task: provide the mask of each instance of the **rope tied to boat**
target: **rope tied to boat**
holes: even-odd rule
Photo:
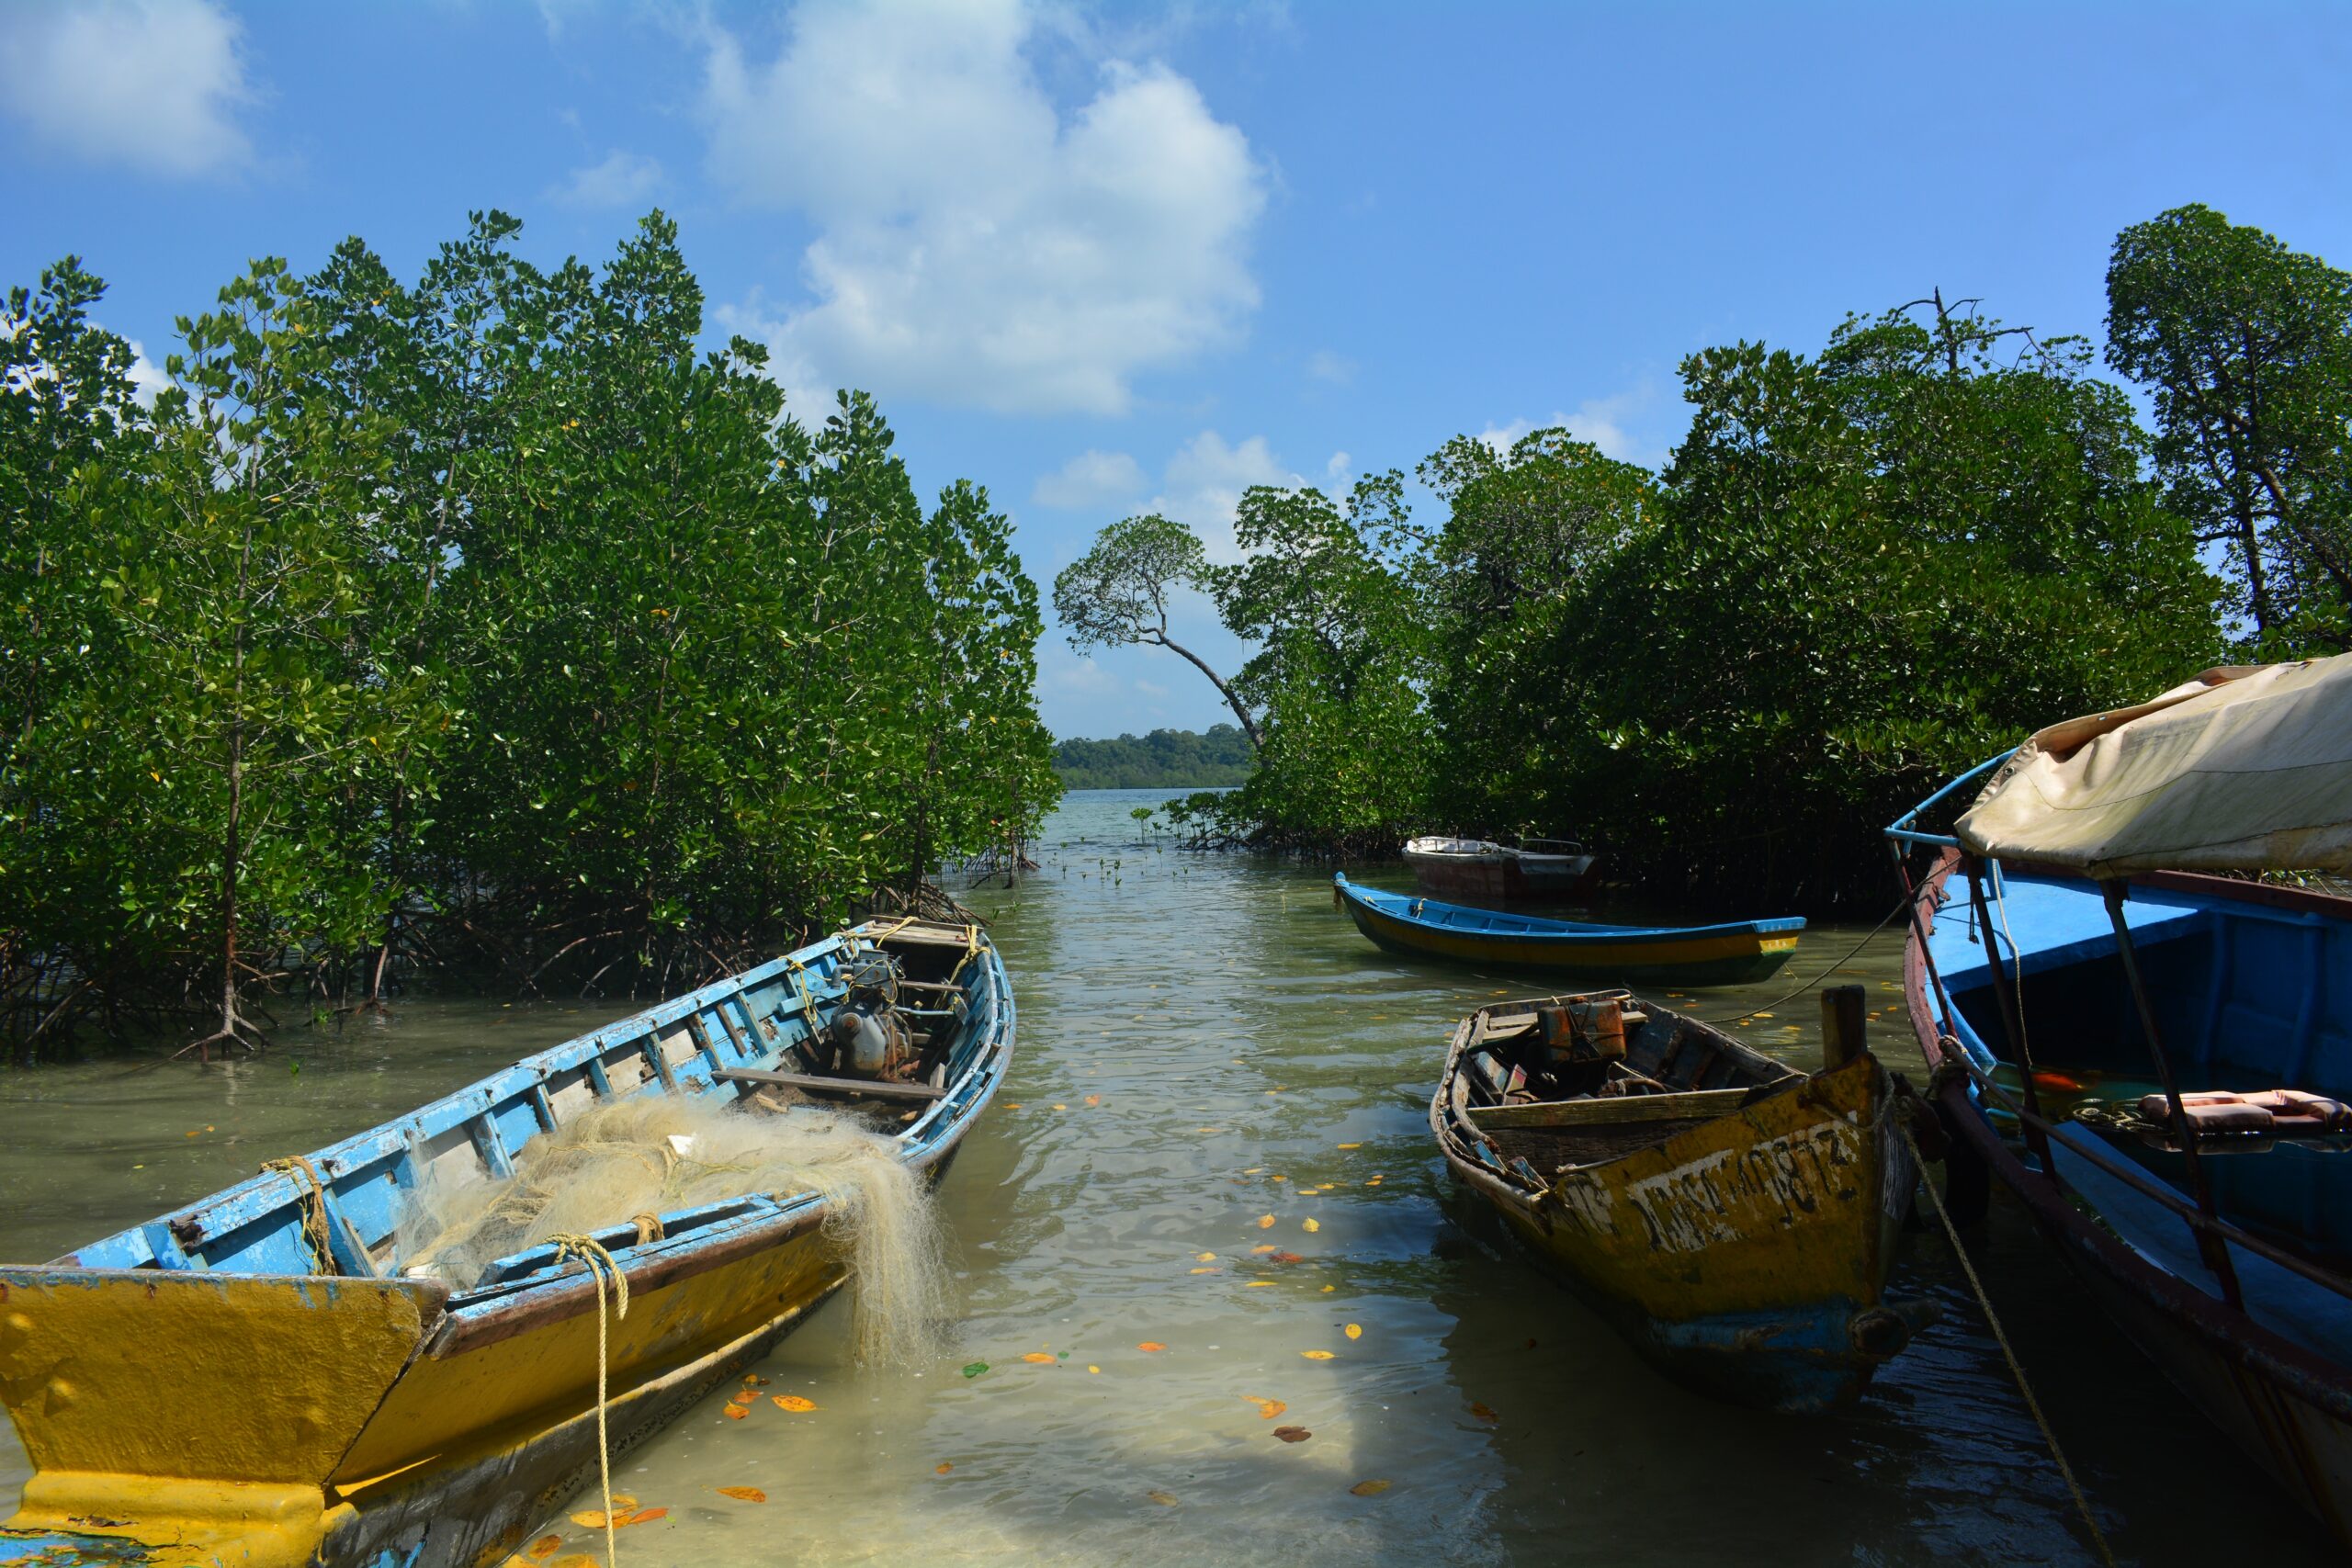
[[[2115,1568],[2117,1562],[2032,1388],[2021,1362],[1992,1305],[1989,1295],[1968,1254],[1936,1183],[1923,1177],[1918,1184],[1925,1189],[1987,1325],[2005,1359],[2026,1407],[2035,1422],[2103,1563]],[[1911,1128],[1909,1117],[1894,1115],[1894,1107],[1906,1100],[1925,1108],[1906,1080],[1895,1075],[1893,1090],[1881,1112],[1882,1123],[1891,1123],[1903,1139],[1917,1166],[1926,1163]]]
[[[295,1156],[264,1162],[260,1168],[266,1173],[284,1174],[296,1184],[302,1213],[300,1234],[313,1265],[313,1273],[325,1277],[339,1274],[332,1251],[330,1221],[327,1211],[324,1182],[308,1156]]]
[[[607,1427],[608,1325],[606,1311],[606,1280],[608,1275],[617,1302],[610,1319],[625,1319],[628,1305],[628,1286],[625,1273],[607,1249],[592,1236],[576,1233],[560,1233],[548,1238],[556,1247],[555,1261],[559,1268],[568,1258],[581,1258],[594,1282],[597,1300],[597,1357],[596,1409],[600,1477],[607,1546],[607,1568],[616,1568],[616,1548],[610,1479],[610,1450]]]
[[[1897,916],[1909,908],[1908,897],[1900,902],[1851,948],[1808,981],[1785,994],[1741,1013],[1711,1018],[1689,1014],[1696,1021],[1712,1024],[1740,1021],[1773,1009],[1805,993],[1837,972],[1865,947]]]

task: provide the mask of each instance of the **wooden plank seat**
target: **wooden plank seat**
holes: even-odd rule
[[[811,1092],[899,1100],[932,1101],[945,1098],[947,1089],[922,1084],[905,1084],[750,1069],[721,1069],[712,1075],[718,1080],[786,1087]]]

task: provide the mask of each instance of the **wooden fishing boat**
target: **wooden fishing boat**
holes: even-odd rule
[[[1747,984],[1770,977],[1793,955],[1805,923],[1802,918],[1748,920],[1685,928],[1629,927],[1571,921],[1462,906],[1361,886],[1340,874],[1334,878],[1334,899],[1374,944],[1403,955],[1580,980],[1589,983],[1698,987]]]
[[[1896,841],[1937,855],[1917,889],[1905,974],[1908,1011],[1955,1139],[1948,1182],[1963,1201],[1996,1177],[2015,1194],[2096,1302],[2189,1399],[2345,1543],[2352,1547],[2352,1147],[2340,1111],[2352,1095],[2352,899],[2245,878],[2261,869],[2352,867],[2352,657],[2260,671],[2215,671],[2143,706],[2057,726],[1948,786],[1888,829]],[[1924,815],[1996,765],[1999,771],[1950,834],[1923,830]]]
[[[1498,907],[1531,903],[1559,902],[1573,898],[1589,882],[1597,859],[1570,840],[1530,840],[1514,848],[1492,840],[1427,835],[1407,840],[1402,856],[1414,872],[1419,888],[1426,895]]]
[[[707,1096],[755,1115],[780,1099],[865,1109],[908,1165],[935,1176],[1001,1084],[1014,1041],[1014,999],[1001,959],[978,928],[901,920],[871,922],[541,1053],[407,1115],[41,1266],[0,1268],[0,1388],[36,1472],[0,1538],[0,1563],[82,1562],[417,1568],[495,1562],[599,1469],[599,1364],[611,1451],[623,1450],[758,1358],[845,1280],[843,1245],[824,1233],[829,1203],[809,1192],[756,1192],[594,1233],[629,1285],[626,1316],[607,1315],[591,1266],[544,1245],[498,1261],[473,1282],[410,1277],[401,1223],[423,1191],[506,1180],[535,1141],[615,1096]],[[877,954],[890,960],[896,1005],[870,992]],[[890,1037],[868,1060],[869,1028]]]
[[[1888,1305],[1883,1288],[1917,1175],[1909,1146],[1886,1122],[1893,1080],[1860,1044],[1858,1001],[1849,1055],[1810,1077],[1693,1019],[1621,991],[1483,1007],[1457,1027],[1430,1110],[1431,1125],[1457,1186],[1485,1204],[1645,1356],[1679,1381],[1726,1400],[1781,1411],[1815,1411],[1853,1398],[1879,1365],[1904,1348],[1922,1313]]]

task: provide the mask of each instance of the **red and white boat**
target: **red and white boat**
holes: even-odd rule
[[[1575,896],[1590,877],[1596,858],[1573,840],[1531,839],[1515,848],[1491,840],[1428,835],[1409,840],[1404,847],[1404,859],[1414,870],[1422,893],[1453,901],[1502,905],[1563,901]]]

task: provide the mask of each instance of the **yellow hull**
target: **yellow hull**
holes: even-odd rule
[[[1558,1175],[1547,1188],[1532,1189],[1482,1164],[1432,1108],[1452,1171],[1645,1353],[1682,1379],[1729,1399],[1782,1409],[1817,1409],[1852,1396],[1874,1368],[1907,1340],[1908,1327],[1881,1304],[1885,1280],[1917,1174],[1905,1146],[1881,1124],[1888,1081],[1874,1059],[1865,1057],[1696,1126],[1652,1147]]]

